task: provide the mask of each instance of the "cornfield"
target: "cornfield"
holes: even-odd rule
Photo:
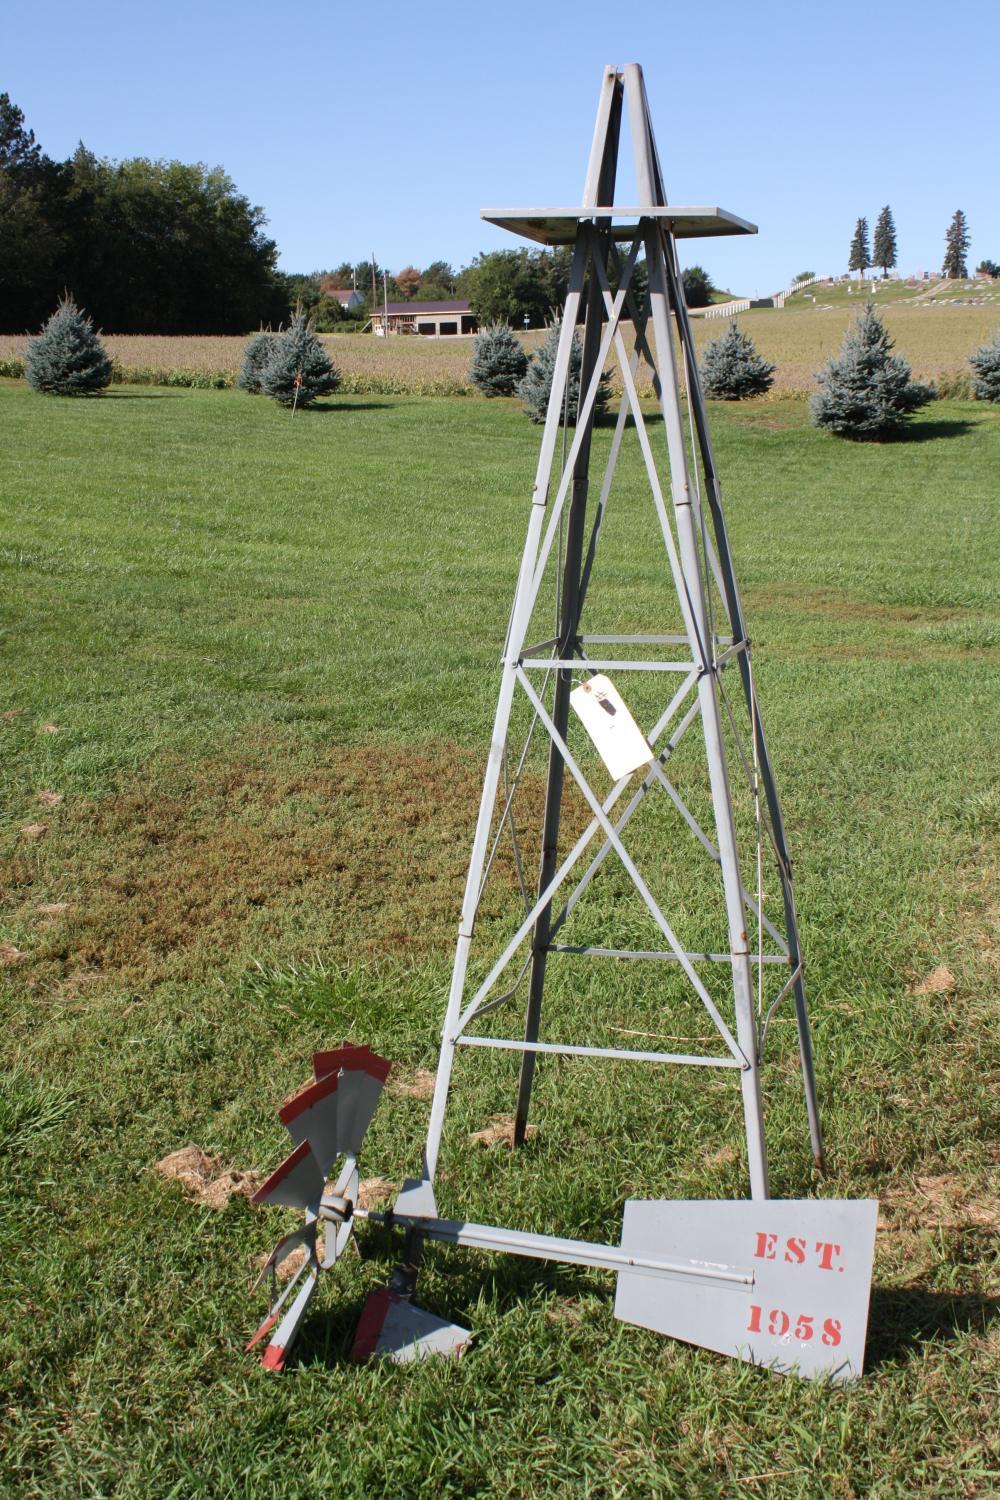
[[[384,340],[361,334],[324,335],[324,341],[342,377],[341,390],[347,394],[473,395],[468,376],[472,340],[399,337]],[[967,356],[993,335],[999,318],[994,308],[956,305],[922,306],[897,305],[884,308],[883,315],[900,353],[908,359],[916,377],[937,383],[941,395],[969,395]],[[104,340],[114,364],[114,381],[124,383],[224,388],[234,386],[246,340],[238,336],[107,335]],[[839,347],[852,313],[845,308],[810,309],[796,310],[755,310],[742,315],[737,321],[753,338],[761,354],[777,365],[773,395],[806,394],[815,388],[814,374]],[[24,335],[0,335],[0,376],[17,377],[23,373]],[[724,321],[698,319],[693,327],[698,348],[724,331]],[[525,335],[526,348],[536,348],[542,334]],[[612,360],[612,385],[620,391],[622,383]],[[637,380],[640,390],[650,390],[643,372]]]

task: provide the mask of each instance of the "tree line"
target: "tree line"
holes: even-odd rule
[[[295,308],[304,312],[317,332],[362,326],[386,296],[391,302],[466,299],[483,323],[539,328],[549,325],[566,298],[572,258],[571,248],[521,248],[483,253],[457,272],[447,260],[435,260],[422,269],[409,265],[392,275],[372,259],[298,275],[278,271],[276,242],[266,235],[264,209],[249,202],[221,167],[137,158],[115,161],[99,158],[81,143],[68,161],[56,162],[44,153],[9,94],[1,93],[0,104],[0,331],[18,332],[38,327],[67,293],[108,332],[177,334],[244,333],[254,328],[285,326]],[[706,306],[714,291],[705,269],[695,266],[683,272],[689,306]],[[633,292],[645,291],[645,264],[640,261],[633,272]],[[356,290],[361,302],[345,310],[338,292]]]
[[[0,326],[11,332],[39,326],[66,289],[111,332],[241,333],[265,320],[280,319],[287,310],[288,289],[276,266],[277,246],[264,232],[264,212],[240,193],[223,169],[138,158],[117,162],[101,159],[81,144],[68,161],[55,162],[44,153],[7,94],[0,94]]]
[[[880,267],[885,277],[896,267],[898,258],[896,229],[890,207],[886,205],[880,212],[876,221],[873,242],[869,241],[868,218],[862,217],[857,220],[849,248],[848,269],[864,275],[869,267]],[[968,278],[967,256],[970,243],[968,225],[964,212],[959,208],[952,217],[945,236],[945,253],[941,273],[942,277],[954,279]],[[992,276],[1000,275],[1000,269],[994,261],[983,259],[976,271]]]

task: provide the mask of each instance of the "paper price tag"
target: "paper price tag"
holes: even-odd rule
[[[573,690],[570,695],[570,702],[591,739],[612,778],[617,781],[652,761],[653,753],[635,720],[608,676],[597,674]]]

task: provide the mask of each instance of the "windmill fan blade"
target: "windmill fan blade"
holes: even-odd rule
[[[301,1228],[286,1235],[277,1243],[264,1263],[255,1281],[251,1287],[251,1294],[259,1290],[272,1270],[277,1271],[278,1267],[291,1252],[300,1246],[305,1246],[308,1253],[315,1254],[316,1236],[316,1224],[314,1220],[309,1222]]]
[[[282,1307],[289,1299],[297,1283],[306,1270],[309,1263],[307,1259],[292,1275],[284,1289],[271,1303],[268,1312],[246,1345],[243,1352],[250,1352],[274,1327],[279,1321]]]
[[[391,1067],[390,1063],[367,1047],[345,1045],[338,1049],[314,1054],[313,1065],[316,1076],[320,1080],[339,1074],[339,1102],[337,1127],[339,1151],[357,1156],[376,1108]]]
[[[316,1205],[321,1197],[325,1181],[325,1175],[307,1140],[301,1143],[281,1164],[256,1193],[251,1201],[256,1206],[271,1204],[307,1209]]]
[[[344,1150],[339,1125],[338,1075],[334,1073],[306,1087],[278,1110],[279,1116],[297,1145],[307,1142],[314,1154],[324,1178],[332,1163]]]
[[[290,1285],[294,1286],[305,1272],[302,1284],[289,1308],[276,1328],[261,1359],[262,1366],[277,1373],[283,1371],[291,1348],[318,1282],[318,1268],[314,1259],[307,1260]]]
[[[391,1063],[366,1046],[347,1043],[338,1048],[320,1051],[313,1054],[313,1070],[317,1080],[344,1069],[353,1068],[366,1068],[384,1081],[390,1071]]]

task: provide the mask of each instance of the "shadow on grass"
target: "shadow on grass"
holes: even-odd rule
[[[177,398],[181,396],[186,388],[179,388],[170,390],[129,391],[119,390],[107,391],[102,394],[103,399],[109,399],[114,401],[133,400],[151,400]]]
[[[961,1333],[985,1333],[1000,1315],[1000,1299],[971,1294],[934,1293],[919,1288],[882,1290],[875,1288],[872,1293],[866,1360],[866,1369],[871,1372],[916,1351],[927,1342],[952,1338]]]
[[[312,415],[337,413],[347,411],[385,410],[391,405],[395,407],[407,403],[394,399],[391,403],[383,400],[363,401],[343,400],[301,408],[302,412]]]
[[[570,1306],[569,1318],[573,1319],[572,1304],[580,1297],[614,1299],[614,1285],[599,1286],[582,1268],[506,1257],[489,1267],[468,1258],[468,1252],[454,1251],[437,1256],[430,1272],[435,1286],[420,1288],[416,1301],[427,1310],[476,1332],[476,1308],[486,1302],[501,1315],[524,1303],[533,1303],[540,1318],[558,1316],[559,1303]],[[866,1373],[871,1375],[916,1353],[928,1342],[944,1342],[964,1333],[986,1334],[1000,1315],[1000,1300],[980,1295],[935,1293],[919,1289],[877,1290],[873,1289],[866,1355]],[[349,1363],[355,1334],[364,1306],[364,1299],[355,1298],[308,1318],[295,1349],[296,1362],[336,1365]],[[386,1281],[400,1243],[388,1235],[366,1242],[364,1259],[384,1259]],[[545,1300],[554,1299],[546,1314]]]
[[[465,1251],[450,1248],[435,1255],[434,1264],[419,1275],[415,1302],[426,1311],[466,1328],[475,1336],[477,1329],[477,1306],[487,1302],[500,1315],[531,1301],[540,1319],[545,1317],[544,1299],[554,1297],[568,1304],[581,1297],[605,1296],[610,1303],[614,1297],[613,1283],[603,1289],[590,1279],[583,1268],[510,1257],[499,1257],[496,1264],[488,1267]],[[293,1350],[295,1363],[316,1363],[328,1366],[349,1365],[356,1331],[367,1299],[354,1297],[308,1315]],[[363,1259],[381,1261],[384,1273],[375,1284],[386,1285],[401,1251],[401,1240],[388,1234],[366,1237]],[[433,1278],[433,1288],[426,1283]]]
[[[973,430],[976,424],[964,419],[952,419],[948,420],[925,421],[911,427],[905,427],[886,434],[878,440],[880,444],[908,444],[962,436]]]

